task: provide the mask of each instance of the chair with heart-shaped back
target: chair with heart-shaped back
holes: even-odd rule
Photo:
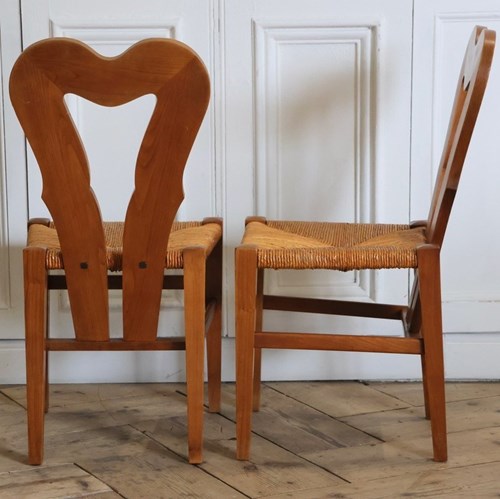
[[[197,222],[176,222],[175,217],[184,196],[182,185],[183,170],[209,103],[210,85],[206,68],[195,52],[182,43],[164,38],[140,41],[118,57],[103,57],[79,41],[61,38],[41,40],[27,48],[16,61],[10,80],[11,100],[40,168],[43,181],[43,198],[53,220],[30,219],[27,246],[24,251],[25,316],[29,460],[32,465],[43,461],[44,414],[48,408],[48,351],[186,350],[186,366],[189,462],[198,464],[202,459],[204,366],[204,343],[206,335],[207,349],[209,411],[218,411],[220,406],[222,229],[220,220],[210,218]],[[102,106],[119,106],[147,94],[155,94],[157,101],[138,154],[135,175],[135,188],[130,200],[124,222],[103,222],[98,204],[90,185],[89,168],[84,148],[63,100],[70,92]],[[184,289],[185,337],[162,337],[157,334],[162,289]],[[65,339],[51,338],[48,329],[48,300],[49,290],[68,289],[75,336]],[[110,339],[109,289],[123,289],[123,337]],[[181,269],[175,275],[165,269]]]

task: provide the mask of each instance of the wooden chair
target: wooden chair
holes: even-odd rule
[[[434,461],[447,461],[447,451],[440,280],[440,251],[462,168],[487,82],[495,44],[495,32],[476,26],[469,43],[460,75],[448,131],[428,219],[407,225],[373,224],[356,224],[273,221],[255,217],[247,219],[243,241],[236,251],[236,319],[237,459],[249,459],[252,409],[259,410],[261,348],[327,350],[367,352],[403,353],[420,355],[422,364],[426,415],[431,421]],[[414,284],[408,306],[265,295],[263,291],[264,269],[327,269],[341,271],[360,269],[388,269],[406,268],[415,270]],[[404,337],[385,336],[299,333],[263,331],[262,323],[263,310],[277,310],[402,320]]]
[[[186,362],[189,462],[202,462],[204,355],[204,337],[207,332],[209,411],[218,411],[220,402],[222,232],[220,219],[209,219],[199,222],[175,222],[174,218],[183,198],[182,179],[184,167],[209,102],[209,78],[203,63],[191,49],[180,42],[164,39],[150,39],[139,42],[118,57],[103,57],[76,40],[59,38],[39,41],[23,52],[13,68],[10,83],[10,94],[16,112],[39,164],[43,180],[43,198],[54,221],[36,219],[29,222],[28,243],[24,251],[25,306],[29,463],[40,464],[43,458],[44,413],[47,409],[48,352],[72,350],[186,350]],[[117,106],[147,94],[155,94],[157,102],[138,155],[135,177],[135,184],[124,222],[102,222],[98,204],[90,185],[90,174],[84,149],[63,99],[68,92],[105,106]],[[185,338],[157,338],[161,292],[167,288],[184,289]],[[47,323],[48,290],[68,289],[75,334],[73,339],[50,339]],[[108,289],[123,289],[123,338],[110,340],[108,310]],[[182,275],[165,275],[165,269],[183,269]]]

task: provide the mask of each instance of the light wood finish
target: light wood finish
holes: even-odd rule
[[[421,383],[323,382],[275,382],[262,384],[260,411],[254,415],[252,462],[234,460],[235,384],[223,384],[221,414],[206,414],[205,435],[205,463],[191,467],[186,461],[187,422],[184,384],[51,385],[52,408],[47,417],[47,446],[44,467],[38,468],[27,466],[25,458],[26,386],[0,387],[0,497],[94,497],[215,498],[264,497],[314,499],[340,496],[348,498],[395,498],[410,494],[414,497],[497,497],[500,464],[498,410],[500,398],[500,383],[447,383],[450,457],[447,463],[437,463],[429,459],[430,436],[426,430]]]
[[[236,356],[237,404],[238,417],[237,422],[237,436],[238,440],[237,453],[237,459],[248,459],[250,450],[251,415],[253,408],[253,373],[255,349],[254,344],[257,316],[257,302],[256,298],[257,292],[257,254],[254,248],[241,247],[236,250],[236,276],[235,305],[237,313]]]
[[[103,341],[109,338],[108,309],[104,232],[97,202],[90,186],[90,176],[84,149],[64,103],[64,95],[71,92],[101,105],[118,106],[151,92],[158,98],[138,156],[134,191],[128,207],[123,238],[124,335],[127,340],[155,340],[161,293],[165,251],[174,217],[183,198],[182,175],[186,160],[206,110],[209,97],[209,84],[206,69],[193,51],[180,43],[150,40],[140,42],[119,57],[104,58],[78,41],[54,39],[36,43],[27,49],[16,63],[11,76],[11,99],[41,169],[43,180],[43,198],[53,216],[64,257],[65,270],[77,339]]]
[[[29,460],[31,464],[40,464],[43,458],[44,420],[47,399],[46,392],[47,387],[46,378],[47,372],[46,368],[45,341],[47,321],[47,274],[44,263],[45,259],[45,251],[40,248],[28,248],[23,251],[24,262],[25,318],[26,340],[26,366],[29,446]]]
[[[447,450],[440,278],[440,251],[465,158],[488,79],[495,43],[495,32],[481,27],[475,27],[468,45],[459,77],[456,95],[428,219],[406,225],[388,224],[361,224],[267,220],[261,217],[248,217],[242,243],[236,250],[236,309],[237,459],[250,460],[250,448],[252,409],[258,411],[262,348],[303,349],[394,353],[420,355],[422,367],[426,418],[430,418],[434,461],[447,461]],[[339,271],[393,268],[414,268],[415,279],[408,305],[377,304],[263,295],[264,269],[285,269],[289,270],[324,269]],[[402,337],[393,336],[272,331],[262,328],[262,310],[344,315],[402,321]]]
[[[189,441],[189,461],[199,463],[202,459],[204,340],[206,334],[208,345],[210,406],[216,412],[220,406],[222,222],[212,217],[200,222],[173,222],[183,197],[182,180],[185,165],[208,105],[210,90],[208,74],[202,61],[188,46],[174,40],[158,39],[143,40],[119,56],[111,58],[101,56],[79,41],[59,38],[40,41],[27,48],[18,59],[11,74],[10,87],[11,100],[41,169],[43,184],[43,198],[54,220],[34,219],[29,222],[28,245],[25,254],[26,339],[29,428],[29,461],[39,465],[43,458],[43,412],[48,409],[48,352],[52,350],[186,350],[186,375],[188,387]],[[135,185],[124,222],[103,222],[90,183],[89,167],[82,143],[64,102],[64,94],[72,93],[104,106],[119,106],[147,94],[155,94],[156,104],[139,151],[135,173]],[[166,288],[184,289],[186,338],[157,338],[161,293]],[[51,339],[47,327],[48,289],[68,289],[76,338]],[[108,309],[108,289],[123,289],[123,338],[110,340]],[[184,276],[164,276],[166,267],[184,270]],[[52,269],[64,269],[64,275],[48,275]],[[120,271],[121,275],[109,275],[113,271]]]
[[[78,497],[84,494],[101,497],[104,492],[113,492],[111,488],[100,481],[77,466],[70,464],[43,468],[39,468],[23,471],[19,471],[11,473],[0,473],[0,494],[3,499],[17,499],[21,497],[29,497],[36,489],[36,498],[48,499],[60,496],[71,497]]]

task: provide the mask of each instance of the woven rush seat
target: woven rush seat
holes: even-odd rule
[[[424,227],[411,228],[408,224],[360,224],[284,221],[274,221],[268,220],[264,223],[257,221],[249,221],[241,244],[257,246],[258,267],[277,269],[330,269],[344,271],[366,269],[417,268],[417,247],[426,243]]]
[[[221,226],[216,223],[188,222],[174,222],[165,254],[165,269],[183,269],[183,249],[192,246],[202,246],[207,254],[210,253],[221,237]],[[49,226],[38,223],[30,225],[28,233],[28,247],[46,247],[46,270],[64,269],[63,257],[56,229],[51,221]],[[107,267],[111,271],[122,271],[122,247],[124,222],[103,222],[106,244]]]

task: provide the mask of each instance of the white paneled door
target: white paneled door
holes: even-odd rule
[[[24,338],[22,295],[21,249],[25,243],[27,218],[48,215],[41,199],[41,180],[38,168],[29,147],[25,149],[23,136],[8,100],[8,79],[13,62],[23,48],[43,38],[65,36],[82,40],[103,55],[112,56],[121,53],[136,41],[150,37],[169,37],[183,41],[195,49],[204,61],[214,81],[214,48],[217,31],[214,27],[215,0],[71,0],[2,0],[0,4],[2,95],[4,132],[2,136],[2,171],[0,196],[2,220],[0,227],[0,303],[1,335],[0,348],[0,381],[5,382],[22,382],[24,378],[24,344],[20,341],[7,342],[7,338]],[[87,150],[90,164],[92,186],[99,200],[103,217],[108,220],[122,219],[133,187],[133,173],[137,151],[154,103],[152,97],[146,96],[120,108],[103,108],[71,95],[66,99]],[[51,355],[51,381],[149,381],[180,380],[184,378],[184,352],[165,352],[88,353]],[[178,216],[179,220],[194,219],[221,214],[221,179],[215,164],[214,98],[189,160],[184,182],[186,200],[182,205]],[[52,293],[50,319],[53,336],[71,336],[72,324],[67,294]],[[159,326],[162,334],[174,335],[182,331],[181,294],[165,295]],[[121,329],[120,299],[111,296],[110,304],[112,329],[118,334]]]
[[[181,209],[180,218],[218,214],[224,217],[226,228],[227,334],[232,335],[233,268],[231,251],[239,241],[245,216],[257,214],[274,218],[361,221],[407,221],[409,209],[409,167],[412,5],[410,0],[311,1],[283,2],[228,0],[220,3],[191,0],[147,0],[139,5],[135,0],[102,2],[51,0],[38,0],[36,10],[32,0],[23,4],[23,41],[25,46],[47,36],[68,36],[80,39],[106,55],[118,54],[139,38],[154,36],[176,37],[196,49],[211,69],[214,92],[211,115],[206,120],[189,163],[185,185],[186,200]],[[146,97],[124,109],[105,109],[72,97],[67,98],[88,149],[93,184],[106,219],[122,218],[132,189],[135,154],[153,104]],[[367,300],[406,300],[408,273],[374,274],[352,273],[321,273],[318,285],[310,276],[281,273],[268,281],[279,291],[318,296],[358,297]],[[33,156],[28,156],[29,214],[46,213],[40,198],[41,180]],[[67,302],[63,299],[59,306],[67,315]],[[112,197],[103,197],[113,184]]]
[[[463,172],[442,255],[444,329],[451,333],[476,332],[498,332],[500,328],[500,267],[498,256],[500,237],[498,218],[500,211],[499,181],[500,145],[497,123],[500,110],[500,65],[497,61],[493,66],[484,100]],[[435,177],[446,132],[448,116],[452,105],[457,76],[468,38],[474,25],[483,25],[497,31],[497,41],[500,34],[500,2],[496,0],[476,0],[472,3],[467,1],[445,0],[427,1],[417,0],[415,12],[414,65],[414,102],[418,103],[413,110],[412,185],[411,217],[418,219],[426,216],[431,192],[430,187]]]
[[[139,40],[150,37],[165,37],[178,39],[188,44],[198,52],[213,75],[213,32],[212,25],[213,7],[211,1],[183,0],[108,0],[104,2],[97,0],[22,0],[23,43],[25,47],[42,38],[64,36],[78,39],[88,44],[101,54],[108,56],[117,55]],[[154,104],[152,97],[145,97],[123,108],[101,108],[77,98],[68,100],[88,152],[91,170],[92,185],[100,201],[104,219],[122,219],[133,187],[133,172],[137,151]],[[209,111],[191,156],[185,179],[185,187],[187,202],[183,204],[180,215],[182,219],[212,215],[216,210],[216,179],[213,152],[213,112]],[[30,215],[41,212],[45,209],[40,199],[40,176],[34,160],[31,156],[28,163]],[[108,192],[111,185],[115,187],[111,196],[105,197],[100,193]]]
[[[190,158],[184,184],[186,197],[178,217],[181,221],[213,215],[225,218],[225,307],[224,378],[234,376],[234,281],[233,252],[241,237],[245,216],[254,215],[285,219],[364,222],[406,222],[426,216],[461,57],[473,24],[482,24],[500,31],[500,0],[221,0],[0,0],[1,97],[0,102],[0,320],[0,379],[18,381],[22,376],[23,338],[21,248],[24,243],[27,217],[48,215],[41,199],[41,179],[8,100],[8,78],[13,62],[23,48],[45,37],[66,36],[82,40],[104,55],[117,55],[138,40],[148,37],[172,37],[190,44],[205,61],[212,79],[212,102]],[[500,154],[496,125],[500,111],[500,63],[496,59],[443,252],[443,286],[447,373],[450,377],[495,377],[500,353],[500,238],[495,216],[500,213],[498,161]],[[133,172],[137,150],[154,102],[148,95],[121,108],[103,108],[71,95],[66,100],[88,150],[92,183],[106,220],[122,219],[133,185]],[[344,353],[267,351],[264,360],[265,379],[376,378],[410,378],[420,376],[420,364],[406,357]],[[406,271],[331,273],[316,271],[308,273],[271,272],[266,284],[273,293],[405,303],[410,279]],[[55,381],[154,381],[183,379],[183,355],[175,353],[107,354],[103,363],[95,362],[95,354],[55,354],[52,369]],[[174,334],[181,329],[180,294],[166,295],[159,327],[163,334]],[[62,336],[72,329],[67,298],[62,294],[51,301],[52,330]],[[367,326],[364,319],[327,318],[317,321],[311,330],[324,331],[336,328],[353,333]],[[303,328],[302,318],[275,313],[267,315],[269,329],[278,322],[290,330]],[[120,300],[112,300],[112,325],[119,332],[121,324]],[[368,323],[371,332],[399,332],[394,324]]]
[[[224,0],[223,38],[223,64],[225,105],[224,142],[224,167],[226,182],[226,219],[231,245],[237,244],[246,215],[259,215],[274,219],[362,222],[407,222],[409,213],[409,172],[412,1],[370,0],[252,1]],[[295,273],[280,271],[268,279],[267,285],[275,293],[311,296],[406,301],[408,289],[408,272],[377,273],[338,273],[314,271]],[[328,318],[315,324],[320,331],[335,326],[359,329],[359,320]],[[300,319],[289,314],[281,317],[290,329],[302,327]]]
[[[499,183],[500,147],[498,124],[500,109],[500,62],[498,45],[500,34],[500,2],[496,0],[415,0],[412,139],[411,204],[411,216],[416,219],[426,216],[431,184],[436,174],[442,144],[444,140],[461,58],[473,25],[482,25],[497,31],[497,45],[490,77],[464,168],[442,253],[442,277],[443,319],[445,333],[447,376],[457,378],[499,378],[500,336],[500,227],[498,216],[500,209]]]
[[[22,268],[22,250],[26,237],[26,167],[24,137],[9,100],[8,85],[8,76],[13,65],[21,50],[21,30],[19,12],[19,4],[17,0],[1,0],[0,5],[0,179],[0,340],[24,338]],[[7,340],[0,349],[0,370],[8,375],[18,370],[17,359],[10,356],[12,346],[17,347]]]
[[[23,38],[24,48],[45,37],[69,37],[78,39],[88,44],[101,54],[107,56],[118,55],[139,40],[152,37],[172,38],[185,42],[198,52],[213,75],[213,31],[212,26],[213,6],[211,1],[182,0],[102,1],[29,0],[22,2]],[[115,108],[102,107],[78,97],[69,95],[66,99],[87,151],[91,173],[91,185],[98,198],[104,220],[123,220],[134,185],[134,169],[139,147],[155,103],[153,95],[145,96],[126,105]],[[185,200],[178,215],[179,220],[196,219],[217,215],[220,194],[218,190],[214,154],[213,105],[206,116],[188,163],[184,180]],[[49,216],[41,197],[41,176],[33,154],[28,149],[28,195],[30,216]],[[182,295],[178,293],[165,294],[160,322],[161,335],[174,335],[182,329],[182,316],[178,305]],[[71,320],[66,292],[51,301],[51,319],[56,336],[67,336],[71,329]],[[116,334],[121,334],[121,312],[119,296],[111,297],[111,325]]]

